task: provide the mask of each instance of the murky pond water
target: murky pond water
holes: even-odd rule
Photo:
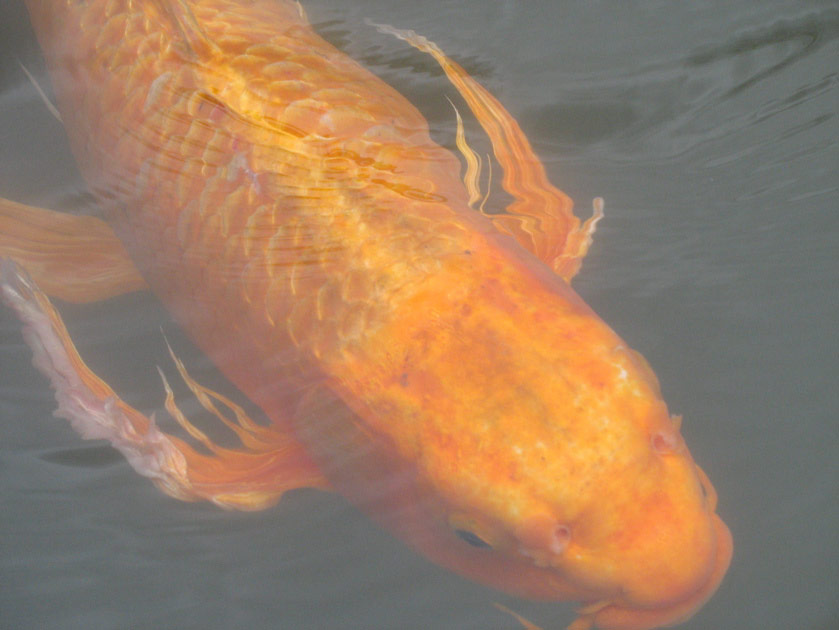
[[[594,196],[606,197],[606,214],[575,287],[600,315],[652,363],[672,411],[684,415],[683,431],[693,453],[714,481],[735,540],[734,562],[719,592],[684,629],[826,630],[839,627],[839,424],[837,316],[839,309],[839,38],[839,13],[834,2],[566,2],[357,0],[339,3],[316,0],[304,3],[321,33],[408,96],[426,114],[436,140],[451,146],[455,120],[446,97],[454,92],[431,59],[365,24],[365,18],[415,30],[435,41],[494,93],[513,113],[545,162],[552,181],[574,198],[584,216]],[[494,600],[505,603],[546,628],[561,628],[575,617],[570,604],[533,604],[499,595],[434,567],[382,532],[337,496],[313,491],[293,492],[272,510],[253,514],[228,513],[208,505],[179,503],[162,495],[105,445],[81,441],[64,421],[52,418],[53,394],[31,364],[14,318],[2,309],[0,326],[0,628],[516,628],[516,623],[490,606]],[[43,68],[23,8],[3,3],[0,17],[0,196],[66,211],[92,211],[60,127],[40,101],[16,60],[43,79]],[[149,294],[132,294],[97,305],[61,307],[83,356],[129,402],[149,412],[162,409],[163,392],[154,366],[170,366],[161,326],[200,381],[223,388],[222,382]],[[477,148],[482,146],[477,125],[466,123]]]

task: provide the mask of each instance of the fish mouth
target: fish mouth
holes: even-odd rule
[[[733,552],[733,540],[729,529],[716,513],[712,517],[716,540],[716,554],[708,578],[696,589],[678,601],[656,608],[651,607],[639,608],[616,602],[598,602],[579,610],[580,618],[569,628],[582,630],[586,628],[599,628],[603,630],[646,630],[679,624],[692,617],[715,592],[722,581],[730,564]]]

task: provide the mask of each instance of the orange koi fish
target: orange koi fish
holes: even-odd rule
[[[315,34],[298,3],[279,0],[26,0],[75,157],[107,220],[74,217],[8,202],[0,204],[3,301],[20,317],[37,366],[50,378],[62,413],[85,438],[105,438],[123,452],[135,469],[174,497],[254,510],[274,503],[288,490],[301,487],[333,488],[431,560],[481,582],[527,598],[584,602],[572,629],[644,630],[677,623],[691,616],[714,592],[727,570],[733,548],[730,533],[717,514],[714,488],[688,451],[650,368],[568,286],[588,248],[601,208],[581,226],[568,197],[552,186],[519,126],[502,105],[435,45],[411,32],[380,27],[435,57],[486,132],[513,203],[483,214],[477,158],[459,130],[456,142],[468,165],[462,181],[459,157],[431,141],[426,120],[405,98]],[[148,287],[215,365],[267,414],[269,425],[253,421],[233,402],[195,382],[176,358],[177,369],[200,401],[237,434],[240,446],[220,446],[181,413],[167,384],[166,407],[186,432],[172,436],[127,404],[83,363],[47,295],[82,303]]]

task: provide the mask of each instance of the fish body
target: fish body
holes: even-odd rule
[[[474,211],[457,156],[431,141],[426,120],[406,99],[313,32],[299,4],[274,0],[233,1],[26,0],[49,67],[61,114],[79,167],[142,278],[204,352],[272,421],[263,432],[282,436],[296,468],[335,488],[428,557],[474,579],[526,597],[587,601],[575,627],[652,628],[688,617],[711,595],[725,572],[731,553],[730,533],[716,514],[714,490],[689,454],[649,367],[579,297],[568,283],[585,251],[584,234],[566,196],[546,184],[538,161],[516,170],[515,158],[530,154],[522,135],[499,111],[500,106],[444,57],[441,63],[494,139],[505,173],[504,185],[517,201],[497,220]],[[240,494],[240,506],[260,507],[277,493]],[[196,468],[190,483],[211,480],[214,468],[199,469],[200,456],[186,455]],[[228,453],[231,467],[247,460]]]

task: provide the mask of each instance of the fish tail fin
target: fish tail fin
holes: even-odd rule
[[[306,486],[325,488],[328,484],[300,446],[286,433],[265,431],[259,438],[261,448],[227,449],[220,447],[210,448],[210,454],[201,453],[184,440],[163,431],[158,427],[153,416],[147,416],[122,401],[107,384],[89,369],[76,350],[59,314],[46,296],[23,270],[10,260],[3,260],[0,270],[0,296],[22,321],[24,338],[33,351],[33,363],[51,382],[58,404],[56,415],[67,419],[84,439],[104,439],[121,452],[136,471],[149,478],[168,495],[185,500],[210,500],[221,506],[245,510],[261,509],[274,503],[289,489]],[[172,400],[167,400],[167,409],[179,414]],[[184,417],[175,417],[183,424],[188,424]],[[206,447],[212,442],[199,439]],[[167,384],[168,398],[172,396]]]
[[[412,31],[369,22],[381,32],[393,35],[434,57],[469,106],[491,140],[494,153],[504,172],[502,187],[515,199],[504,214],[490,215],[490,219],[501,230],[513,236],[520,244],[553,268],[556,272],[568,281],[576,274],[586,253],[599,216],[593,216],[581,228],[579,219],[573,214],[573,202],[566,194],[552,185],[547,177],[543,166],[517,122],[496,98],[471,77],[461,66],[449,58],[436,44]],[[602,203],[595,203],[602,211]]]
[[[92,302],[124,293],[148,288],[119,240],[105,222],[92,216],[77,216],[29,206],[0,198],[0,257],[14,260],[24,267],[37,284],[49,295],[66,301],[79,303]]]

